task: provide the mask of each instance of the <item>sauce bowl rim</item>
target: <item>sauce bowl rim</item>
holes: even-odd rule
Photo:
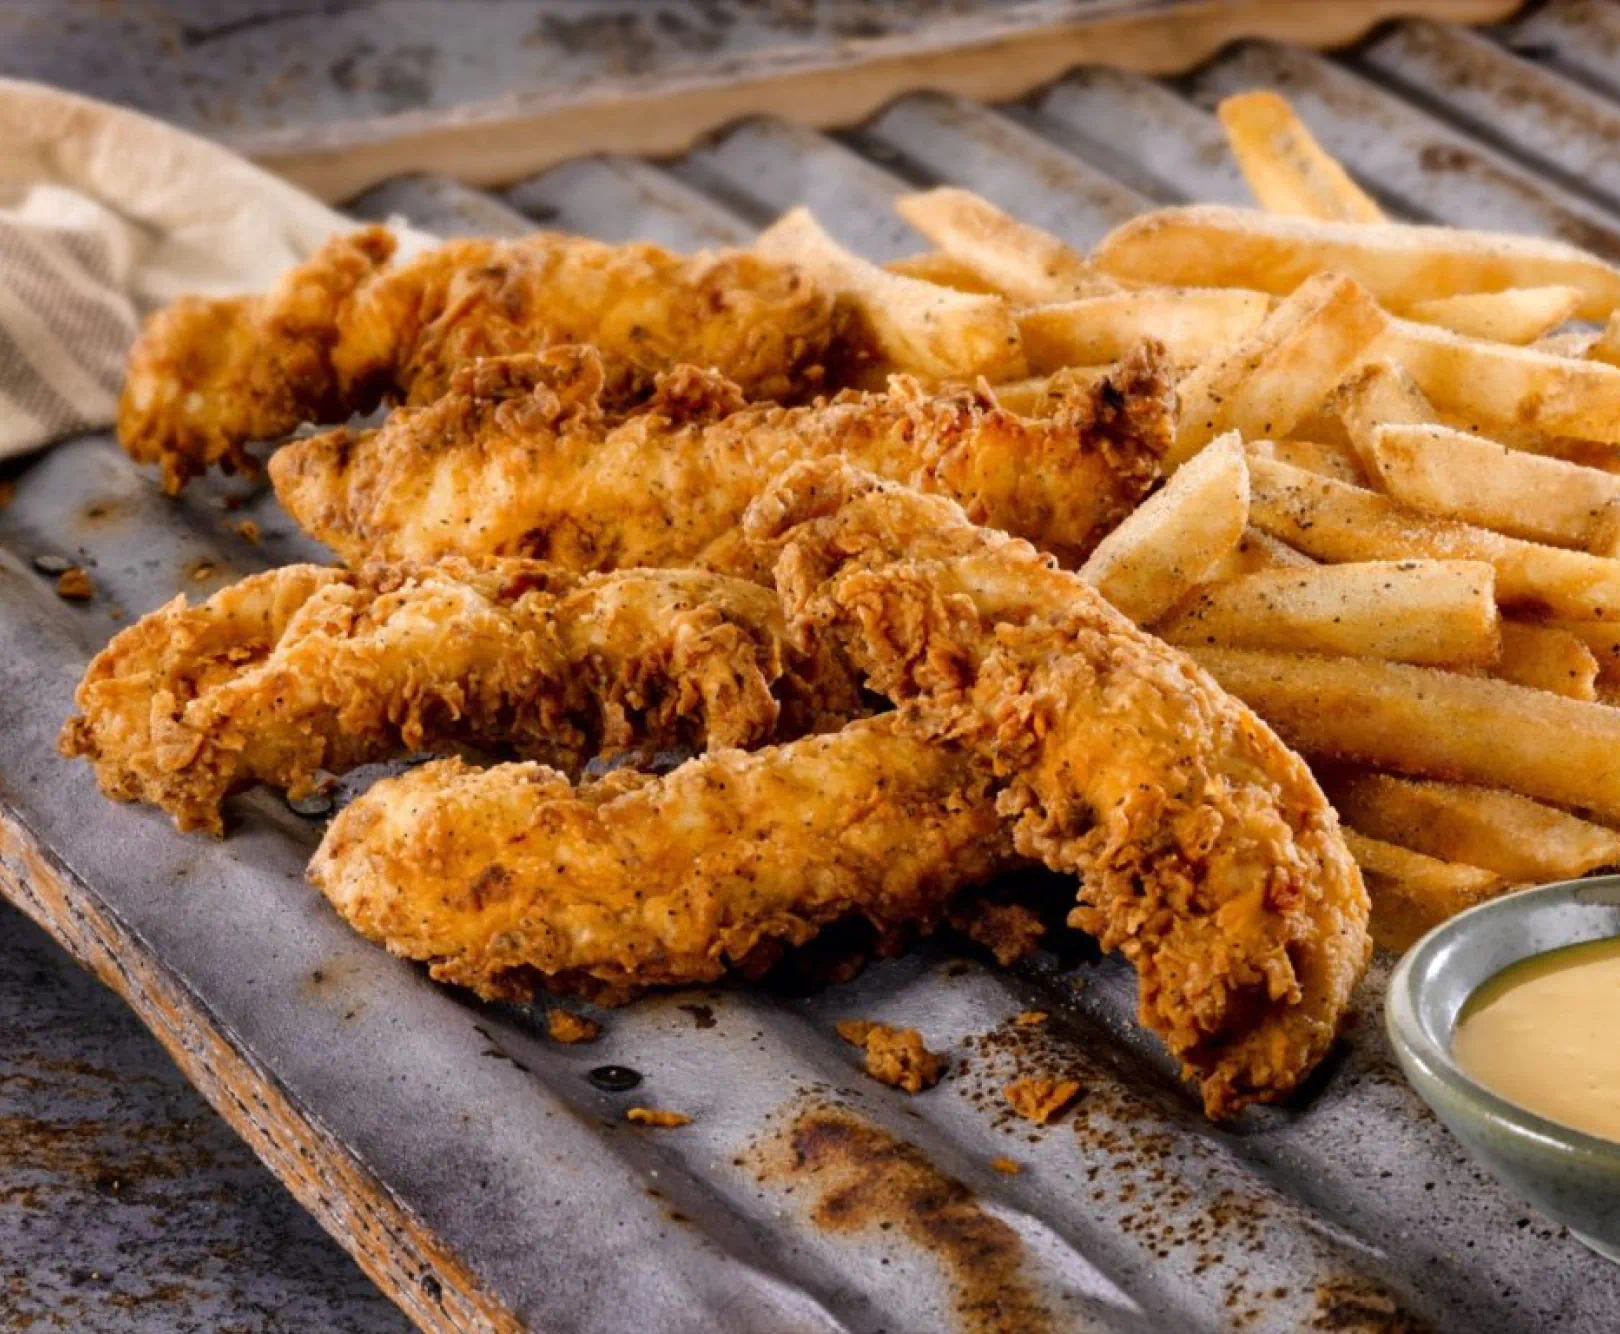
[[[1442,1042],[1424,1021],[1420,1002],[1422,989],[1431,985],[1451,946],[1488,920],[1521,916],[1549,898],[1575,899],[1595,892],[1614,891],[1610,906],[1620,906],[1620,873],[1554,882],[1516,891],[1465,910],[1428,931],[1398,961],[1387,988],[1384,1009],[1386,1031],[1397,1054],[1501,1128],[1544,1148],[1610,1159],[1620,1167],[1620,1142],[1553,1120],[1504,1097],[1469,1075],[1453,1057],[1449,1042],[1455,1031],[1455,1021]],[[1532,949],[1503,966],[1502,970],[1539,955],[1587,941],[1575,939],[1547,949]],[[1422,1086],[1416,1090],[1429,1101]]]

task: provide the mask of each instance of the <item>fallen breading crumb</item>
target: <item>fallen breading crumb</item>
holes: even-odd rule
[[[1072,1080],[1061,1080],[1048,1076],[1035,1076],[1017,1080],[1004,1088],[1004,1095],[1011,1106],[1019,1115],[1038,1125],[1044,1125],[1061,1112],[1080,1092],[1080,1083]]]
[[[595,1040],[601,1033],[601,1023],[558,1007],[552,1007],[547,1012],[546,1019],[549,1036],[555,1041],[566,1044],[584,1043]]]
[[[190,572],[191,579],[195,582],[203,582],[213,577],[217,569],[211,562],[201,561]]]
[[[1014,1024],[1020,1027],[1030,1027],[1044,1024],[1049,1018],[1048,1012],[1035,1010],[1021,1012],[1014,1017]]]
[[[838,1035],[846,1041],[866,1049],[865,1072],[874,1079],[914,1095],[938,1083],[947,1065],[947,1058],[928,1050],[918,1030],[913,1028],[899,1029],[865,1020],[844,1020],[835,1025]]]
[[[680,1113],[666,1110],[652,1109],[637,1106],[629,1109],[626,1113],[626,1119],[634,1123],[663,1128],[675,1128],[689,1124],[693,1118]]]
[[[261,538],[261,530],[258,524],[252,519],[243,519],[236,526],[236,530],[241,537],[250,543],[257,545]]]
[[[93,596],[94,590],[86,570],[78,566],[72,566],[59,576],[56,586],[56,593],[63,599],[73,601],[89,601]]]
[[[1013,1159],[1003,1156],[997,1156],[989,1162],[993,1170],[1006,1175],[1018,1175],[1022,1173],[1023,1169],[1022,1165]]]
[[[970,938],[990,951],[1001,966],[1009,966],[1037,950],[1045,928],[1038,915],[1026,906],[1014,903],[998,903],[976,900],[953,912],[950,917],[951,924]]]

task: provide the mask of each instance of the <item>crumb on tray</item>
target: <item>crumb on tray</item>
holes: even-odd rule
[[[1049,1016],[1048,1012],[1037,1010],[1029,1010],[1018,1013],[1014,1018],[1013,1023],[1019,1027],[1030,1027],[1042,1025],[1048,1020]]]
[[[1008,966],[1034,952],[1045,932],[1044,924],[1033,910],[1021,904],[976,900],[951,913],[951,924],[978,944],[989,950],[999,965]]]
[[[1061,1080],[1048,1076],[1033,1076],[1017,1080],[1007,1085],[1003,1091],[1007,1101],[1019,1115],[1038,1125],[1044,1125],[1061,1112],[1080,1092],[1081,1085],[1075,1080]]]
[[[633,1123],[663,1128],[673,1128],[690,1124],[692,1117],[673,1111],[647,1108],[638,1106],[627,1110],[626,1119]]]
[[[548,1034],[552,1040],[566,1044],[586,1043],[594,1040],[601,1034],[601,1025],[596,1021],[553,1005],[547,1012],[546,1018]]]
[[[1001,1174],[1012,1176],[1021,1174],[1023,1170],[1022,1164],[1006,1156],[996,1156],[989,1161],[992,1169]]]
[[[837,1023],[836,1030],[841,1039],[866,1049],[865,1071],[872,1078],[915,1095],[939,1082],[947,1064],[946,1058],[928,1049],[917,1029],[896,1029],[884,1024],[863,1020],[844,1020]]]
[[[87,571],[81,566],[71,566],[60,574],[56,586],[57,595],[65,600],[76,601],[88,601],[93,597],[94,591]]]

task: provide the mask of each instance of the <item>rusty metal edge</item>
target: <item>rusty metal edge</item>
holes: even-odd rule
[[[1185,71],[1241,37],[1319,47],[1351,44],[1384,20],[1417,16],[1459,23],[1499,22],[1522,7],[1521,0],[1347,0],[1343,3],[1305,5],[1293,0],[1184,0],[1055,21],[942,24],[932,40],[909,34],[851,44],[842,58],[764,53],[755,69],[739,75],[666,77],[656,82],[621,81],[572,100],[544,93],[461,107],[452,112],[415,112],[318,129],[254,134],[228,140],[229,145],[326,201],[342,201],[397,175],[426,171],[479,187],[503,185],[579,156],[601,152],[658,157],[681,152],[706,133],[746,116],[770,115],[815,128],[841,128],[864,120],[897,96],[926,87],[981,101],[1006,101],[1050,82],[1077,65],[1100,62],[1141,73],[1163,75]]]

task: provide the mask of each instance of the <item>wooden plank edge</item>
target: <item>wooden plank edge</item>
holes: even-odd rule
[[[526,1328],[340,1141],[301,1110],[271,1074],[234,1047],[215,1023],[206,1006],[117,917],[100,906],[81,880],[28,830],[13,811],[0,808],[0,892],[48,933],[80,964],[121,997],[159,1041],[182,1072],[290,1192],[353,1257],[371,1280],[421,1329],[436,1334],[488,1331],[519,1334]]]
[[[600,87],[585,96],[530,95],[436,112],[415,112],[299,131],[242,136],[228,141],[232,147],[328,202],[342,202],[394,176],[416,172],[440,174],[476,188],[507,184],[576,157],[602,152],[657,157],[685,152],[700,136],[745,117],[768,114],[819,130],[859,124],[901,94],[929,88],[988,102],[1014,99],[1084,64],[1103,64],[1154,76],[1186,71],[1240,37],[1320,47],[1347,45],[1384,20],[1418,15],[1442,21],[1480,23],[1505,19],[1522,0],[1368,0],[1327,5],[1278,0],[1188,0],[1154,10],[979,31],[924,46],[911,34],[851,44],[843,59],[764,57],[761,68],[739,76],[682,78]]]

